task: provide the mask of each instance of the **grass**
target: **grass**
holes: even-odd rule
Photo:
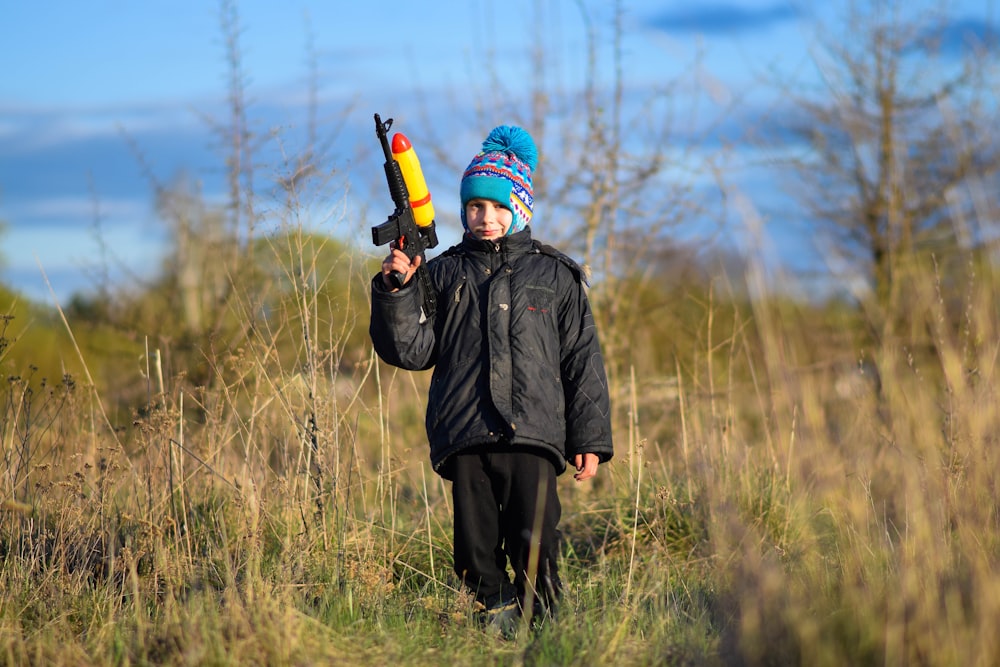
[[[472,601],[451,574],[450,489],[428,468],[421,424],[424,375],[397,372],[368,360],[349,374],[333,361],[342,356],[337,337],[291,361],[274,354],[275,343],[259,333],[217,366],[212,383],[195,389],[168,378],[126,428],[113,429],[104,419],[99,390],[68,377],[54,385],[29,374],[8,379],[0,419],[0,662],[7,664],[227,664],[752,665],[993,665],[1000,656],[1000,503],[997,499],[996,312],[977,294],[964,327],[933,329],[931,352],[920,357],[888,345],[877,356],[880,384],[803,368],[808,339],[778,318],[705,337],[708,346],[677,362],[676,392],[658,395],[664,419],[648,434],[638,416],[657,412],[635,389],[648,379],[633,369],[628,386],[615,388],[617,455],[590,484],[562,477],[565,599],[559,622],[502,642],[475,627]],[[308,314],[312,292],[296,295]],[[752,317],[771,318],[762,306]]]

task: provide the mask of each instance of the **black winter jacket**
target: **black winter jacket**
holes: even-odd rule
[[[451,454],[476,445],[528,446],[552,457],[560,474],[576,454],[595,453],[606,462],[613,454],[608,387],[598,337],[579,267],[569,258],[532,240],[529,228],[495,242],[468,237],[426,264],[437,298],[437,312],[430,320],[422,317],[420,287],[414,278],[396,293],[386,290],[380,273],[372,280],[372,311],[370,334],[377,354],[389,364],[408,370],[434,369],[428,396],[426,423],[432,465],[437,472],[448,478],[446,463]]]

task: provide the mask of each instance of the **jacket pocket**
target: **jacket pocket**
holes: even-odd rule
[[[544,315],[551,314],[555,298],[555,290],[549,287],[540,285],[528,285],[525,289],[525,298],[526,302],[525,307],[529,314],[538,315]]]

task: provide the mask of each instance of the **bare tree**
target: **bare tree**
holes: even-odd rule
[[[487,128],[500,117],[529,129],[540,149],[540,165],[534,177],[535,197],[540,214],[535,236],[554,244],[581,262],[592,277],[591,299],[600,324],[611,376],[633,365],[630,328],[642,318],[644,288],[665,273],[659,264],[666,257],[675,257],[675,230],[684,223],[706,229],[711,225],[695,190],[695,181],[712,170],[700,154],[698,127],[680,127],[675,107],[685,82],[667,78],[630,89],[626,81],[628,32],[623,1],[602,3],[579,0],[569,3],[535,0],[531,24],[537,32],[524,61],[526,77],[516,79],[515,87],[495,69],[500,59],[487,50],[482,65],[477,61],[469,79],[486,83],[474,123]],[[447,141],[431,141],[426,144],[440,162],[448,161]],[[581,49],[567,55],[565,33],[579,33],[584,37]],[[488,14],[495,9],[488,2],[482,10]],[[451,164],[457,172],[465,165]]]
[[[565,95],[555,110],[560,122],[556,153],[550,153],[542,169],[545,175],[541,192],[555,227],[564,231],[560,243],[582,260],[595,279],[591,297],[602,331],[612,382],[621,387],[631,367],[643,365],[633,344],[635,327],[647,319],[649,292],[664,294],[679,286],[661,279],[670,270],[663,264],[692,254],[675,240],[680,227],[700,228],[708,238],[714,228],[710,211],[694,183],[711,172],[710,157],[704,157],[699,132],[710,133],[709,126],[683,125],[676,113],[677,100],[684,92],[685,81],[667,78],[642,88],[630,89],[626,84],[624,54],[628,37],[622,1],[601,7],[575,3],[586,35],[586,84],[579,94]],[[674,372],[670,365],[650,372]],[[595,14],[610,11],[610,20]]]
[[[981,233],[965,234],[958,222],[973,204],[973,188],[1000,172],[1000,146],[996,139],[996,88],[990,81],[992,65],[976,47],[973,33],[956,32],[944,6],[900,0],[849,1],[838,31],[824,25],[814,59],[821,80],[819,94],[806,98],[798,90],[786,89],[804,116],[790,125],[792,141],[805,144],[807,152],[793,163],[800,180],[793,195],[804,205],[818,234],[854,276],[865,276],[871,288],[869,302],[876,336],[890,336],[897,318],[906,316],[906,273],[921,256],[976,246],[988,236]]]

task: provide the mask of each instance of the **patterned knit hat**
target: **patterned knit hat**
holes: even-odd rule
[[[507,235],[522,231],[531,220],[533,206],[532,173],[537,165],[537,148],[530,134],[520,127],[504,125],[493,129],[482,145],[482,150],[472,160],[463,174],[460,190],[462,225],[468,230],[465,212],[466,202],[478,198],[487,199],[499,202],[510,208],[514,217]]]

